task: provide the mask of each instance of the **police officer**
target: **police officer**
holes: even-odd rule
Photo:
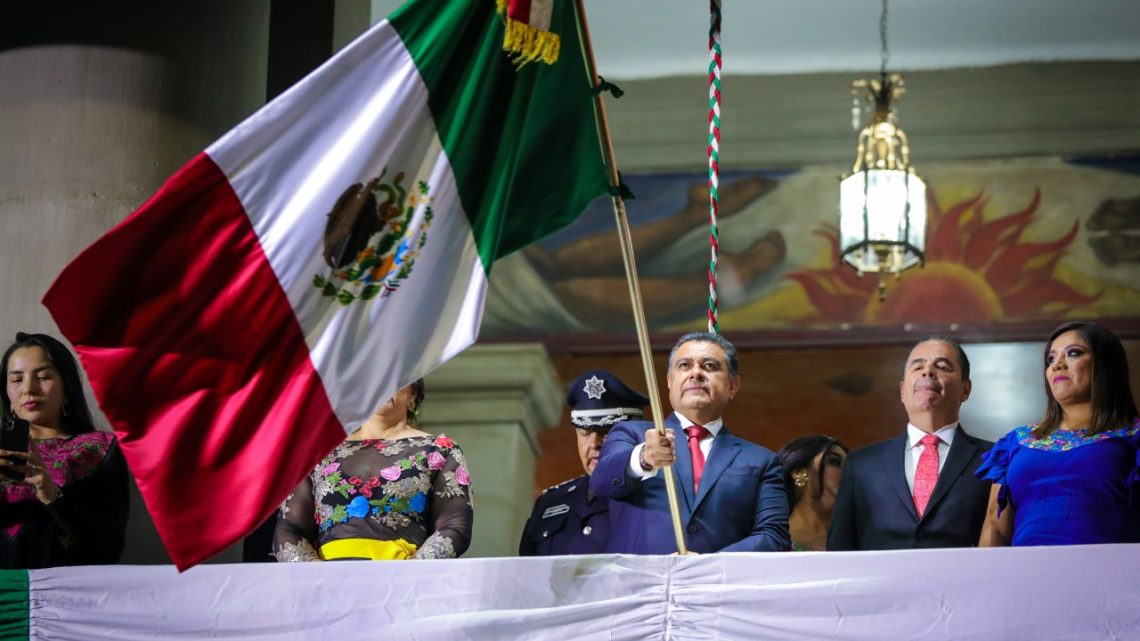
[[[589,475],[593,472],[608,430],[617,422],[643,417],[643,407],[650,403],[645,396],[629,388],[609,371],[593,369],[582,374],[570,385],[566,401],[571,409],[571,422],[575,429],[579,455],[586,474],[547,489],[538,499],[524,529],[519,548],[520,556],[539,556],[601,553],[606,544],[609,532],[609,504],[606,498],[593,496],[588,487]]]

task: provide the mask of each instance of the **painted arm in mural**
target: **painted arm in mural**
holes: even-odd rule
[[[528,248],[526,252],[538,271],[548,278],[609,275],[623,270],[622,256],[612,227],[603,231],[569,242],[550,253],[536,246]],[[682,210],[650,223],[639,225],[632,232],[632,241],[636,255],[643,260],[657,254],[671,245],[682,235],[694,229],[708,224],[709,191],[706,185],[696,184],[689,188],[688,201]],[[771,191],[778,183],[762,177],[750,176],[735,181],[724,187],[719,202],[720,216],[727,216],[737,212],[753,201]]]
[[[1086,223],[1086,227],[1090,234],[1089,244],[1099,261],[1109,268],[1121,263],[1140,263],[1140,197],[1135,198],[1107,199],[1102,201]]]
[[[589,319],[592,324],[604,323],[611,318],[625,323],[630,317],[630,304],[620,247],[612,228],[572,241],[550,252],[536,245],[525,250],[525,254],[536,270],[546,279],[554,293],[567,309],[573,310],[580,319]],[[651,319],[669,320],[700,314],[708,297],[707,260],[694,262],[684,273],[666,276],[642,276],[640,282],[647,313]],[[682,235],[708,224],[708,187],[699,183],[690,188],[687,203],[678,213],[632,229],[631,238],[638,264],[644,264],[672,246]],[[742,290],[749,282],[782,262],[786,253],[783,235],[773,230],[743,251],[735,253],[720,251],[718,271],[722,289],[726,294]],[[774,187],[776,181],[750,175],[722,187],[718,210],[722,218],[738,212]]]

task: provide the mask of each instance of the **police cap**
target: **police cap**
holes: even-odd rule
[[[621,421],[643,417],[643,407],[649,404],[649,398],[631,389],[613,374],[603,369],[591,369],[578,376],[569,386],[566,402],[571,409],[571,422],[575,427],[594,428],[602,427],[607,428]]]

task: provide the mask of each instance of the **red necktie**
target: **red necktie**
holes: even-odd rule
[[[704,427],[699,425],[693,425],[684,429],[688,439],[688,443],[692,461],[693,470],[694,494],[696,494],[698,490],[705,462],[705,458],[700,446],[700,441],[711,433]]]
[[[920,439],[924,449],[918,459],[913,486],[913,497],[918,517],[921,518],[926,508],[937,481],[938,475],[939,460],[938,449],[939,437],[933,434],[929,434]]]

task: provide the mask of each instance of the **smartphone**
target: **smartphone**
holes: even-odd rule
[[[23,419],[12,417],[12,420],[0,421],[0,449],[16,452],[27,452],[29,445],[29,422]],[[0,467],[0,474],[16,481],[23,481],[26,473],[5,467]],[[21,466],[26,464],[26,460],[12,457],[5,460]]]

